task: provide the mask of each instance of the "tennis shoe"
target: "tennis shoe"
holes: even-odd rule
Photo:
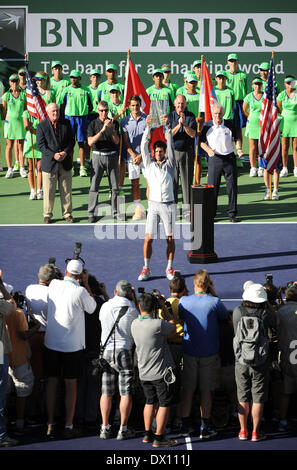
[[[138,281],[145,281],[149,279],[151,275],[151,273],[149,269],[144,267],[141,271],[141,272],[138,278]]]

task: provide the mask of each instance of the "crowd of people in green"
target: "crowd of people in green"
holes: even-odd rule
[[[87,142],[87,128],[89,123],[98,116],[97,109],[98,102],[104,101],[109,103],[109,118],[119,121],[131,111],[123,103],[125,85],[117,80],[117,66],[109,63],[106,68],[106,80],[101,82],[101,75],[98,69],[92,69],[89,75],[90,84],[86,86],[82,84],[82,73],[78,70],[72,70],[67,78],[63,73],[63,62],[54,59],[51,64],[52,77],[43,71],[36,72],[34,78],[40,94],[47,105],[54,102],[60,107],[60,114],[69,119],[76,137],[78,148],[80,167],[79,173],[80,177],[88,176],[86,164],[90,157],[90,148]],[[251,90],[249,89],[247,74],[240,70],[238,54],[230,53],[227,57],[227,65],[224,69],[218,70],[213,78],[215,94],[219,103],[225,107],[224,119],[232,119],[237,132],[236,149],[239,160],[243,155],[242,143],[244,134],[249,143],[250,177],[263,176],[266,189],[264,199],[269,199],[270,195],[268,174],[266,170],[266,160],[258,156],[258,141],[260,133],[259,117],[270,66],[268,62],[262,62],[259,66],[259,75],[252,78]],[[5,156],[7,168],[5,178],[12,178],[15,172],[19,172],[21,177],[28,178],[30,190],[30,199],[43,199],[42,186],[41,153],[36,144],[36,129],[39,121],[28,113],[26,103],[26,69],[22,68],[9,76],[9,89],[3,93],[1,109],[4,122]],[[282,85],[276,80],[277,100],[281,138],[281,158],[273,173],[274,190],[271,199],[279,199],[278,190],[279,178],[288,176],[289,149],[292,143],[293,157],[293,174],[297,178],[297,99],[294,75],[290,74],[285,77]],[[197,117],[197,132],[201,131],[204,119],[203,114],[199,112],[199,105],[201,78],[201,60],[194,60],[191,68],[178,83],[171,80],[171,67],[165,63],[159,68],[154,69],[152,78],[153,84],[146,89],[147,93],[151,100],[166,100],[168,113],[173,109],[175,96],[184,95],[187,102],[187,109]],[[119,148],[122,155],[120,161],[119,182],[120,192],[125,178],[126,161],[125,149]],[[16,158],[13,167],[13,150]],[[35,170],[37,174],[36,183],[34,175]]]

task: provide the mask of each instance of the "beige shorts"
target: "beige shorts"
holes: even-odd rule
[[[202,357],[202,358],[190,356],[186,354],[183,354],[182,388],[192,392],[194,392],[198,384],[200,391],[212,391],[219,387],[220,381],[220,359],[218,354],[213,355],[208,357]]]
[[[10,393],[13,389],[15,387],[17,397],[28,397],[31,393],[33,388],[34,382],[34,375],[29,361],[19,366],[15,367],[9,367],[9,378],[8,382],[7,393]]]

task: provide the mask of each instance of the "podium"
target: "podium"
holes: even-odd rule
[[[191,249],[187,254],[188,261],[192,264],[201,264],[217,262],[218,258],[216,253],[214,251],[214,212],[215,202],[214,185],[191,185],[191,230],[192,234],[191,245]]]

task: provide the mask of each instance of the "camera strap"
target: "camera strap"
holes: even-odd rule
[[[106,346],[117,325],[120,320],[128,310],[129,306],[123,306],[125,307],[121,307],[117,318],[106,340],[104,344],[104,345],[101,346],[100,351],[100,355],[102,356]]]

